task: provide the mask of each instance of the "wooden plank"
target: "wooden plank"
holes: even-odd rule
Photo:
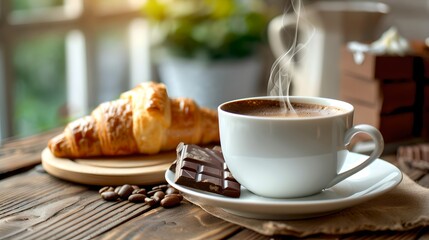
[[[216,239],[223,239],[233,234],[241,229],[241,227],[212,216],[200,208],[184,200],[180,206],[172,209],[168,209],[158,208],[139,216],[132,220],[102,235],[97,239],[110,240],[133,239],[201,239],[205,240]]]
[[[0,239],[68,239],[72,238],[79,239],[90,239],[115,227],[149,210],[151,207],[143,203],[139,204],[126,201],[112,202],[107,202],[101,199],[96,189],[92,189],[86,186],[78,185],[59,180],[45,173],[39,173],[33,170],[27,173],[23,173],[0,181],[0,187],[1,191],[0,200]]]
[[[40,163],[41,161],[41,153],[43,149],[47,147],[48,141],[62,130],[61,128],[41,134],[21,139],[9,139],[4,142],[0,145],[0,179],[15,171],[17,171],[31,167]]]
[[[21,148],[27,148],[36,143],[40,143],[42,141],[46,144],[49,139],[63,131],[64,127],[60,127],[55,129],[38,134],[31,136],[23,138],[16,138],[12,137],[12,138],[5,139],[1,142],[0,149],[1,150],[7,149],[10,148],[14,149]]]

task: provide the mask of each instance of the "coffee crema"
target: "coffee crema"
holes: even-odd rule
[[[340,114],[345,112],[345,110],[332,106],[327,106],[316,104],[293,102],[291,104],[294,110],[295,111],[285,110],[284,105],[282,101],[269,99],[253,99],[251,100],[244,100],[232,102],[222,106],[222,110],[232,113],[244,115],[264,117],[272,117],[276,118],[291,117],[313,117],[328,116]]]

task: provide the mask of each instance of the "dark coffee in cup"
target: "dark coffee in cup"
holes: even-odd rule
[[[264,117],[273,117],[277,118],[288,117],[315,117],[335,115],[340,114],[346,112],[338,107],[330,106],[326,106],[315,104],[304,103],[296,102],[291,103],[293,110],[287,108],[285,103],[283,101],[267,99],[252,99],[248,100],[235,101],[222,106],[222,110],[232,113],[243,115],[255,116]]]

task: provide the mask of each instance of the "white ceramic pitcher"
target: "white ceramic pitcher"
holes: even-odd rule
[[[320,1],[313,4],[304,6],[301,13],[298,26],[298,32],[299,42],[303,43],[311,37],[308,43],[303,50],[298,52],[294,59],[293,63],[286,69],[292,77],[292,95],[307,96],[318,96],[332,98],[339,98],[340,60],[340,52],[341,48],[346,42],[351,41],[371,42],[375,40],[375,33],[376,27],[382,16],[389,12],[389,8],[386,4],[374,2],[346,1]],[[284,14],[273,19],[269,25],[268,35],[270,46],[275,56],[279,57],[286,53],[294,38],[296,22],[297,18],[295,14]]]

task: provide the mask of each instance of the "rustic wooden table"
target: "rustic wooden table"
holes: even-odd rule
[[[178,207],[167,209],[124,201],[120,202],[107,202],[101,199],[97,188],[72,183],[60,180],[47,174],[40,165],[41,157],[41,152],[46,146],[48,139],[58,133],[58,130],[23,139],[7,140],[0,145],[0,239],[129,239],[289,239],[294,238],[290,236],[284,236],[268,237],[212,216],[193,204],[185,201]],[[384,231],[376,232],[360,232],[344,235],[317,235],[306,239],[422,239],[429,238],[429,227],[422,227],[411,231],[399,232]],[[429,173],[403,165],[398,167],[422,186],[429,187]],[[385,157],[395,164],[395,157]]]

